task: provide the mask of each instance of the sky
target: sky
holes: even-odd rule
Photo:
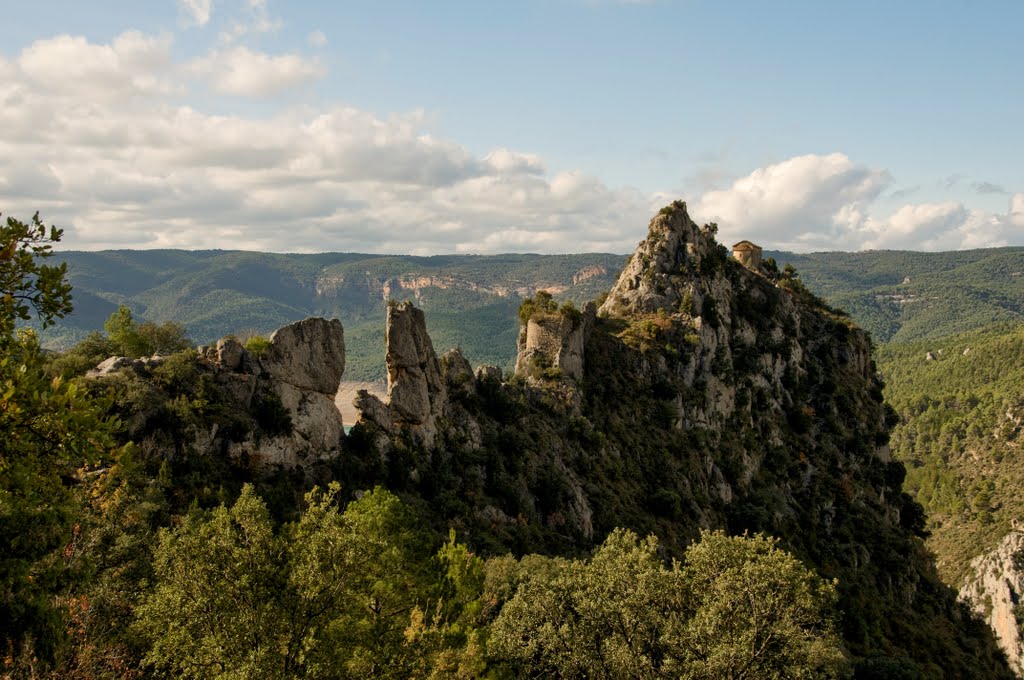
[[[27,221],[37,210],[45,222],[65,229],[64,248],[210,248],[297,252],[455,253],[632,251],[658,208],[681,198],[697,222],[716,221],[723,243],[750,239],[767,248],[801,251],[883,249],[943,250],[1024,244],[1024,4],[1016,0],[765,2],[670,0],[375,0],[329,2],[268,0],[41,0],[30,4],[1,0],[0,10],[0,213]]]

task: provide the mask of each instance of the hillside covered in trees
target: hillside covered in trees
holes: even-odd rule
[[[183,326],[193,341],[205,344],[231,333],[246,337],[268,333],[288,323],[312,316],[339,318],[345,326],[350,343],[349,380],[383,380],[383,323],[387,299],[412,299],[430,313],[436,339],[446,346],[461,346],[474,361],[511,367],[517,330],[515,312],[521,300],[543,288],[580,304],[609,288],[625,257],[605,254],[410,257],[343,253],[305,255],[244,252],[151,250],[143,251],[61,252],[56,256],[68,265],[68,280],[74,287],[75,310],[41,335],[46,345],[66,349],[92,332],[101,330],[106,319],[123,304],[141,321],[172,322]]]

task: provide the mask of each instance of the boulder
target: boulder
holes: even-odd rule
[[[217,361],[229,370],[236,371],[241,365],[246,351],[242,344],[234,337],[229,336],[217,341],[216,350]]]
[[[271,344],[261,362],[264,371],[273,379],[299,388],[333,396],[337,392],[345,367],[345,348],[343,327],[337,319],[308,318],[279,329],[270,338]]]
[[[133,367],[135,360],[127,357],[118,356],[114,356],[108,358],[86,373],[86,377],[104,377],[112,374],[127,368]]]

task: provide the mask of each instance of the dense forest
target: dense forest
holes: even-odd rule
[[[1019,359],[1024,355],[1024,327],[1002,324],[947,337],[901,345],[881,345],[878,354],[879,367],[887,381],[886,397],[902,418],[893,431],[891,443],[894,455],[907,464],[906,489],[923,505],[929,516],[930,544],[939,556],[939,566],[950,583],[962,581],[970,559],[993,547],[1024,514],[1024,501],[1018,493],[1024,481],[1024,467],[1020,458],[1020,437],[1024,414],[1024,367]]]

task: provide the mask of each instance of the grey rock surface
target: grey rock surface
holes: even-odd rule
[[[271,378],[300,388],[334,396],[337,391],[345,368],[345,347],[343,326],[337,319],[308,318],[279,329],[270,336],[271,346],[261,361],[263,368]]]

